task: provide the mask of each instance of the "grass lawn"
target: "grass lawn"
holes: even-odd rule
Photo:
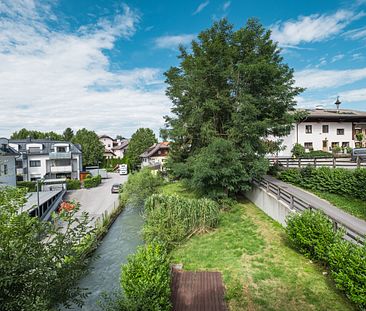
[[[335,206],[361,219],[366,220],[366,201],[364,201],[360,199],[350,197],[346,197],[344,196],[331,193],[315,191],[312,191],[313,193],[326,200]]]
[[[187,190],[181,182],[172,182],[174,183],[170,183],[163,185],[165,186],[160,187],[161,192],[165,194],[170,195],[174,194],[182,196],[188,198],[198,198],[198,195],[193,192]]]
[[[173,263],[183,263],[186,270],[210,270],[222,272],[226,289],[226,296],[230,310],[354,310],[353,306],[348,301],[343,294],[336,289],[331,279],[320,266],[312,262],[299,254],[287,245],[284,230],[279,224],[273,221],[249,201],[244,201],[233,207],[230,211],[222,212],[219,226],[215,231],[191,238],[188,242],[173,251]],[[180,184],[177,189],[184,194],[184,189]]]

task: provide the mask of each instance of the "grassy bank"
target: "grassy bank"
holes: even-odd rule
[[[230,211],[222,212],[219,226],[216,230],[209,233],[193,237],[185,244],[173,251],[173,262],[184,264],[184,269],[191,270],[213,270],[222,272],[226,289],[226,294],[230,310],[353,310],[354,308],[348,301],[335,287],[330,278],[320,266],[313,263],[289,247],[286,242],[284,229],[278,224],[270,219],[253,204],[247,201],[243,201],[233,207]],[[181,194],[186,195],[183,187],[179,184],[174,186],[168,185],[168,191],[173,191],[175,186]]]

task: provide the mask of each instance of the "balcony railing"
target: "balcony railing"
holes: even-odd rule
[[[49,154],[49,158],[52,159],[71,159],[72,155],[71,156],[71,152],[50,152]]]
[[[71,173],[72,171],[72,166],[70,165],[66,166],[51,166],[50,169],[51,173]]]

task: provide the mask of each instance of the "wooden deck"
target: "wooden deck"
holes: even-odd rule
[[[173,311],[228,311],[224,299],[224,288],[220,272],[192,272],[173,269],[172,293]]]

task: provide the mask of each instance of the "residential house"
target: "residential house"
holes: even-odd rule
[[[153,145],[147,149],[144,153],[140,155],[141,161],[142,159],[141,166],[142,167],[146,167],[146,166],[159,170],[163,170],[163,166],[169,153],[169,142],[162,142]]]
[[[291,150],[296,143],[301,144],[307,152],[314,150],[321,150],[331,152],[333,148],[338,147],[344,148],[348,147],[352,148],[366,146],[366,112],[346,109],[325,109],[319,106],[315,109],[305,109],[308,113],[307,117],[297,124],[293,124],[293,128],[288,136],[282,137],[283,141],[282,145],[284,149],[278,153],[278,156],[291,156]],[[358,142],[356,133],[363,133],[363,140]]]
[[[0,187],[5,186],[16,186],[16,157],[20,155],[9,145],[9,140],[5,138],[0,138]]]
[[[128,147],[129,141],[130,140],[124,139],[125,140],[114,139],[107,135],[101,135],[100,137],[99,135],[99,139],[103,144],[105,149],[104,156],[106,159],[119,158],[123,158],[125,154]]]
[[[82,155],[81,146],[70,142],[62,141],[54,141],[43,139],[30,139],[16,140],[9,140],[10,146],[16,150],[22,156],[16,161],[17,175],[17,180],[32,181],[37,180],[42,178],[49,179],[67,178],[76,179],[80,179],[80,172],[82,169]]]

